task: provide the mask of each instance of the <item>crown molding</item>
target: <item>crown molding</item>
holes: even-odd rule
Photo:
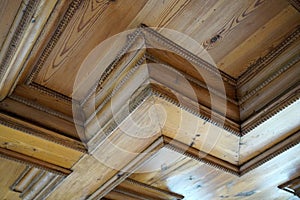
[[[238,79],[237,83],[237,87],[240,87],[246,83],[258,74],[263,71],[264,68],[280,55],[289,47],[296,42],[300,35],[300,26],[299,26],[290,34],[279,44],[271,51],[266,55],[263,57],[259,59],[253,64],[247,68],[247,69]]]

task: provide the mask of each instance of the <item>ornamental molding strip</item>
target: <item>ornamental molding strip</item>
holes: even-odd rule
[[[46,199],[49,194],[63,181],[66,176],[53,173],[36,168],[27,166],[26,168],[15,182],[10,188],[14,191],[20,193],[19,197],[22,199],[31,200],[31,199],[40,200]]]

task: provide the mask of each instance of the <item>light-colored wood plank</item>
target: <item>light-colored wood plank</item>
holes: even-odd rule
[[[66,168],[71,168],[75,162],[77,162],[83,153],[63,146],[37,137],[32,135],[27,134],[17,130],[1,125],[0,126],[0,143],[1,147],[7,149],[21,153],[53,164]]]

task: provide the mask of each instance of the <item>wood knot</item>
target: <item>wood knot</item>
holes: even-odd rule
[[[213,37],[210,39],[210,43],[214,43],[218,41],[221,37],[218,33],[217,35]]]

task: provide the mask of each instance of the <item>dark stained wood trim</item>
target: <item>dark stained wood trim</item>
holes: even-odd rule
[[[27,166],[26,168],[19,177],[10,188],[14,191],[20,193],[20,198],[25,199],[33,199],[40,200],[44,199],[63,181],[66,176],[59,175],[39,169],[32,167]]]
[[[49,163],[32,157],[19,153],[3,148],[0,147],[0,157],[6,159],[10,160],[23,164],[33,167],[41,169],[58,175],[62,175],[64,176],[70,174],[72,171],[68,169]]]
[[[282,184],[278,186],[278,188],[291,193],[295,195],[300,198],[300,176],[297,177]]]
[[[277,156],[295,146],[299,144],[300,142],[300,130],[299,130],[294,133],[278,143],[274,145],[265,151],[251,159],[247,161],[243,164],[240,167],[240,174],[243,175],[252,170],[260,166]]]
[[[300,0],[288,0],[289,3],[297,10],[298,10],[299,13],[300,11]]]

